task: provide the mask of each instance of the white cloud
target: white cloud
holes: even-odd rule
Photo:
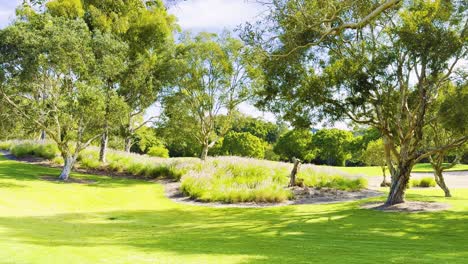
[[[178,19],[179,25],[185,30],[189,30],[200,31],[204,30],[209,31],[220,31],[225,28],[232,29],[245,22],[255,20],[260,12],[261,8],[258,4],[244,0],[189,0],[180,3],[180,4],[170,10]]]

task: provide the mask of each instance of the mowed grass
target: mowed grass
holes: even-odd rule
[[[355,175],[376,176],[380,176],[382,175],[382,171],[380,167],[376,166],[367,166],[363,167],[332,167],[344,172]],[[414,172],[422,172],[431,173],[434,171],[429,163],[419,163],[414,166],[413,171]],[[468,164],[457,164],[457,165],[450,169],[446,170],[447,171],[468,171]],[[387,171],[387,177],[389,174],[388,169]],[[326,167],[328,166],[323,166]]]
[[[359,202],[265,208],[213,208],[174,203],[163,196],[163,186],[150,182],[73,174],[73,177],[96,180],[94,184],[68,184],[43,181],[38,178],[43,175],[58,175],[58,170],[10,161],[0,156],[0,263],[237,263],[460,263],[465,263],[468,256],[467,240],[468,234],[468,189],[453,189],[453,198],[447,199],[440,197],[440,190],[409,190],[411,199],[449,202],[453,207],[446,212],[413,214],[403,213],[388,213],[359,209]]]

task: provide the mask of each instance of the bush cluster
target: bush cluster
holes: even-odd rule
[[[24,141],[25,142],[10,143],[10,151],[13,155],[17,157],[34,156],[43,158],[48,159],[54,159],[57,155],[59,151],[56,145],[50,142],[46,142]]]
[[[182,191],[192,198],[203,201],[216,201],[229,203],[238,202],[280,202],[289,199],[292,195],[290,191],[284,188],[289,183],[289,175],[291,168],[291,164],[287,163],[277,162],[235,157],[221,157],[207,161],[200,170],[193,170],[182,177]],[[331,188],[352,191],[356,191],[367,187],[367,182],[364,178],[352,179],[347,177],[342,172],[333,169],[310,165],[304,165],[298,176],[298,180],[303,182],[305,186],[317,188]]]
[[[416,179],[411,179],[409,186],[412,187],[423,187],[421,188],[435,187],[436,185],[436,183],[434,179],[430,177],[424,177],[426,178]]]

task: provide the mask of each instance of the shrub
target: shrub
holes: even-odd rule
[[[155,157],[169,158],[169,150],[163,146],[152,146],[149,150],[147,154],[150,156]]]
[[[42,143],[31,141],[25,141],[12,145],[10,150],[13,155],[17,157],[34,156],[44,158],[49,160],[54,159],[57,155],[59,151],[56,145],[52,143]]]
[[[368,187],[368,181],[364,178],[360,178],[354,179],[346,177],[344,174],[332,168],[323,168],[318,166],[310,165],[305,165],[299,173],[297,177],[299,180],[303,180],[304,185],[309,187],[320,188],[330,188],[349,191],[357,191]]]
[[[224,152],[233,155],[238,156],[260,158],[264,158],[265,154],[265,148],[266,142],[264,142],[259,138],[253,135],[248,132],[234,132],[230,131],[225,137],[223,143],[223,148]]]
[[[12,145],[12,141],[0,141],[0,150],[10,150],[10,149]]]
[[[421,188],[435,187],[436,185],[436,183],[434,179],[430,177],[424,177],[426,178],[416,179],[411,179],[409,186],[412,187],[423,187]]]
[[[201,170],[194,170],[190,171],[182,177],[182,182],[181,189],[184,193],[192,198],[203,201],[218,201],[227,203],[246,202],[280,202],[289,199],[292,195],[290,191],[284,188],[288,181],[288,171],[286,166],[278,166],[274,163],[269,164],[270,166],[265,166],[265,164],[255,164],[258,163],[265,163],[250,159],[244,159],[232,157],[223,157],[216,160],[211,160],[202,165]]]
[[[285,134],[280,137],[278,141],[274,147],[274,152],[278,154],[281,160],[288,161],[295,157],[301,160],[306,160],[306,155],[309,159],[312,155],[312,150],[310,146],[312,142],[312,132],[308,130],[291,130]]]

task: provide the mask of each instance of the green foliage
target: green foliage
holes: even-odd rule
[[[85,12],[83,8],[82,1],[80,0],[54,0],[47,2],[46,7],[47,5],[47,9],[52,15],[66,17],[72,19],[79,18],[83,17]]]
[[[240,116],[236,118],[236,122],[233,124],[232,131],[239,132],[247,132],[271,144],[276,142],[279,138],[279,137],[283,132],[288,131],[286,127],[280,124],[276,124],[257,118],[250,117],[240,114]]]
[[[348,131],[337,129],[321,129],[313,136],[312,145],[316,150],[316,158],[321,161],[326,163],[327,165],[340,166],[344,166],[346,160],[351,158],[351,154],[349,149],[350,145],[353,141],[353,134]]]
[[[13,142],[11,141],[0,141],[0,150],[6,150],[4,151],[10,150],[10,149],[13,144]]]
[[[385,152],[383,143],[382,138],[378,140],[369,142],[369,143],[366,150],[364,151],[362,159],[367,165],[376,166],[384,166],[386,165]]]
[[[156,157],[169,158],[169,150],[163,146],[154,146],[150,147],[147,153],[149,156]]]
[[[135,137],[134,135],[133,143],[134,143],[131,149],[132,152],[141,153],[141,154],[146,153],[148,153],[151,148],[154,147],[158,146],[163,147],[163,145],[161,141],[156,135],[156,131],[152,128],[145,126],[143,126],[135,132]]]
[[[434,178],[430,177],[424,177],[426,178],[416,179],[411,179],[410,183],[410,187],[421,187],[423,188],[434,187],[436,186],[436,182],[435,182]]]
[[[229,130],[233,122],[232,116],[239,104],[247,100],[250,96],[253,82],[249,79],[250,73],[245,64],[245,49],[242,42],[226,33],[222,36],[208,33],[201,33],[194,38],[187,33],[182,38],[177,50],[181,62],[179,66],[177,84],[173,94],[164,100],[164,107],[165,126],[177,130],[188,131],[192,134],[191,138],[200,144],[200,158],[205,159],[208,152]],[[222,118],[222,111],[226,110],[227,114]]]
[[[281,160],[290,161],[294,157],[299,159],[303,161],[310,161],[313,156],[311,149],[312,137],[312,133],[307,130],[293,130],[288,132],[281,136],[277,142],[274,147],[274,152],[280,156]]]
[[[264,159],[272,161],[280,161],[280,156],[274,152],[273,146],[269,144],[265,146],[265,152]]]
[[[259,138],[253,135],[248,132],[230,132],[224,137],[223,144],[223,151],[229,155],[257,158],[264,158],[265,154],[265,143]]]

